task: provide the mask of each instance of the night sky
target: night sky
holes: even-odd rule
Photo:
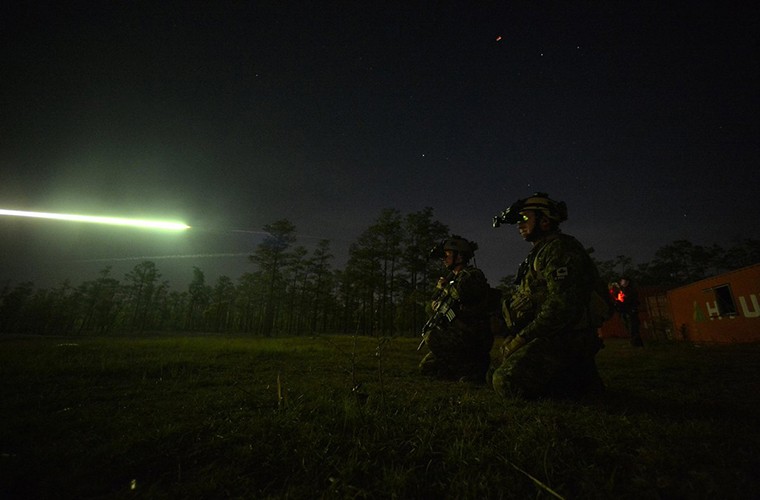
[[[728,247],[741,238],[760,238],[758,90],[758,9],[754,3],[644,2],[265,2],[5,2],[0,8],[2,67],[0,103],[0,208],[180,220],[194,227],[180,234],[92,225],[0,217],[0,285],[29,280],[40,286],[96,279],[98,270],[112,264],[117,279],[143,260],[152,260],[175,288],[186,288],[197,265],[212,284],[221,273],[235,279],[256,268],[245,259],[261,241],[261,227],[286,217],[296,225],[299,243],[310,247],[320,238],[331,239],[338,269],[344,265],[349,245],[389,207],[408,214],[432,206],[435,218],[481,246],[476,257],[492,284],[513,273],[529,248],[512,227],[491,228],[491,217],[518,199],[540,190],[568,203],[570,219],[562,226],[605,260],[627,254],[637,263],[650,261],[657,249],[679,239]]]

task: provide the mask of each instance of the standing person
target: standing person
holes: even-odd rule
[[[579,396],[584,393],[601,391],[604,387],[596,367],[595,356],[602,345],[596,331],[601,322],[597,320],[594,298],[599,281],[598,270],[579,240],[560,231],[559,224],[567,219],[566,203],[551,200],[546,193],[536,193],[532,196],[517,201],[493,220],[496,228],[502,223],[516,224],[523,239],[532,244],[532,249],[520,267],[515,282],[518,289],[510,296],[504,298],[502,310],[509,334],[501,348],[503,360],[492,374],[493,387],[503,397],[521,397],[526,398]],[[608,296],[603,289],[604,297],[599,299],[604,304]]]
[[[631,279],[627,277],[621,277],[618,282],[618,288],[617,293],[614,298],[616,308],[623,323],[624,327],[630,338],[631,345],[635,347],[643,347],[643,341],[640,335],[640,322],[638,313],[639,303],[638,293],[632,283]]]
[[[439,278],[433,299],[427,306],[430,317],[423,330],[423,341],[419,346],[426,345],[430,350],[423,358],[419,366],[421,373],[449,379],[482,383],[490,365],[490,352],[493,342],[489,316],[489,301],[490,287],[482,271],[470,264],[478,245],[455,234],[444,240],[431,251],[430,257],[440,259],[448,276]]]

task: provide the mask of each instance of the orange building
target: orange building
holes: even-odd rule
[[[667,291],[661,288],[643,287],[638,290],[640,302],[639,313],[642,340],[683,340],[697,342],[760,342],[760,263],[747,267],[708,278]],[[618,314],[600,328],[599,335],[603,338],[628,338]]]
[[[706,279],[668,291],[667,298],[676,339],[698,342],[756,342],[760,340],[760,263]]]

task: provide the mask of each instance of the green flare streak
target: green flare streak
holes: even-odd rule
[[[191,227],[181,222],[157,221],[112,217],[93,216],[69,214],[37,212],[14,210],[0,209],[0,215],[70,221],[102,224],[122,226],[127,226],[178,231],[188,229]]]

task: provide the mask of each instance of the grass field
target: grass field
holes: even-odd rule
[[[174,336],[133,338],[0,338],[0,498],[605,498],[759,498],[760,479],[760,345],[704,346],[665,343],[635,350],[623,340],[609,340],[597,359],[608,390],[604,396],[582,401],[501,401],[489,387],[430,380],[416,374],[417,339],[346,337],[252,339],[215,336]]]

